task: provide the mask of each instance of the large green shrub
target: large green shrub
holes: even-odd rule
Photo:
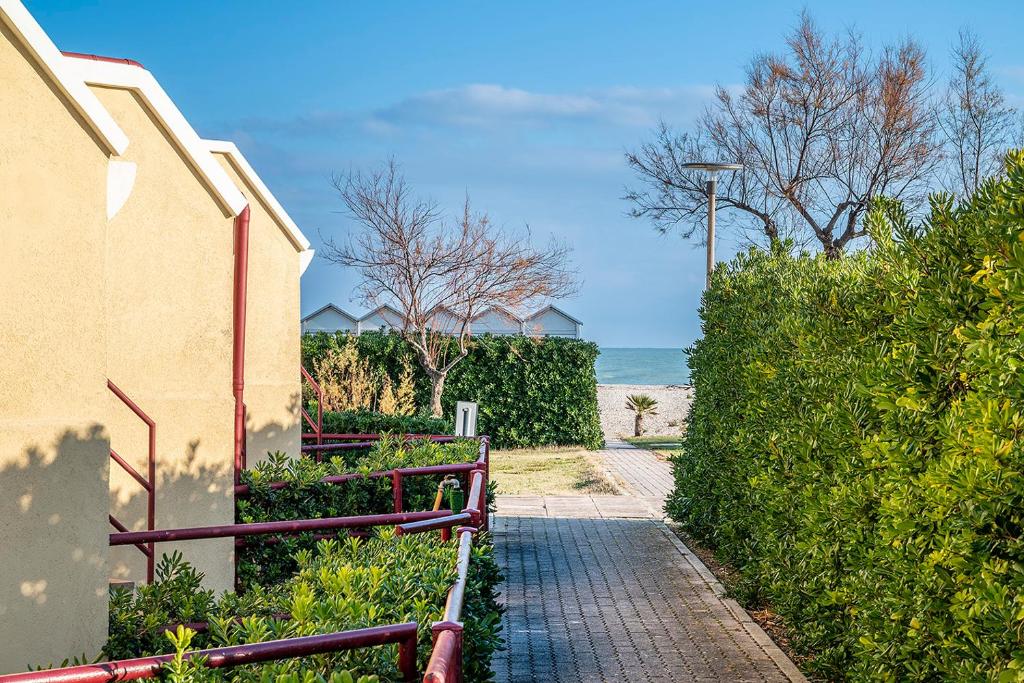
[[[320,541],[315,550],[298,552],[296,575],[281,583],[240,596],[228,593],[219,600],[186,584],[197,582],[203,577],[178,558],[164,562],[159,580],[136,595],[120,591],[111,602],[109,656],[141,656],[175,651],[173,641],[163,636],[159,626],[186,621],[208,621],[210,629],[193,637],[190,646],[195,649],[310,635],[412,621],[419,623],[418,666],[424,669],[431,650],[431,624],[442,619],[448,592],[456,578],[457,542],[440,542],[436,533],[397,537],[389,530],[379,530],[369,540]],[[475,536],[463,615],[465,668],[467,681],[489,681],[491,655],[501,645],[500,616],[496,588],[502,577],[493,559],[493,547],[487,533]],[[349,670],[356,674],[374,674],[386,681],[398,680],[397,646],[385,646],[286,661],[258,668],[272,680],[282,674],[311,672],[329,679],[332,671]],[[269,615],[288,613],[293,618],[281,621]],[[243,676],[242,680],[258,680],[260,676]],[[200,606],[191,596],[201,595]]]
[[[751,252],[716,272],[701,309],[704,337],[691,348],[689,362],[696,395],[681,455],[675,458],[676,488],[667,506],[672,516],[742,570],[739,591],[747,601],[768,600],[790,624],[797,649],[815,655],[808,666],[826,678],[862,680],[1020,680],[1024,672],[1024,548],[1019,540],[1024,523],[1024,226],[1024,156],[1011,156],[1008,181],[989,184],[961,207],[937,198],[927,221],[914,226],[895,205],[883,204],[870,217],[875,247],[837,261]]]
[[[446,429],[450,429],[457,400],[475,401],[479,404],[478,433],[490,435],[496,448],[525,447],[547,445],[582,445],[589,448],[599,448],[603,442],[598,413],[594,364],[599,350],[594,343],[576,339],[485,335],[471,340],[469,355],[454,366],[446,381],[443,400]],[[429,406],[430,382],[419,365],[411,348],[399,334],[370,332],[357,337],[360,355],[368,359],[374,369],[387,373],[396,381],[406,362],[412,361],[418,406]],[[315,359],[328,349],[338,347],[349,337],[344,333],[319,333],[303,335],[302,356],[305,367],[313,368]]]
[[[326,476],[384,471],[399,467],[415,467],[473,462],[478,458],[479,443],[474,440],[461,440],[443,444],[426,441],[409,441],[396,437],[382,438],[368,451],[343,451],[319,464],[309,457],[295,459],[279,454],[242,474],[242,483],[250,486],[250,494],[236,501],[236,522],[245,523],[390,513],[394,511],[391,478],[358,478],[339,483],[330,484],[319,481]],[[314,546],[312,533],[272,540],[262,537],[248,537],[244,547],[238,548],[236,584],[242,589],[275,583],[293,575],[297,551]],[[431,510],[441,476],[414,476],[403,480],[403,509],[407,511]],[[271,482],[287,481],[288,487],[274,489],[268,487]]]

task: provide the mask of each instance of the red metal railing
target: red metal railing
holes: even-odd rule
[[[416,622],[409,622],[320,635],[308,636],[189,652],[185,654],[185,658],[204,657],[205,668],[223,668],[312,655],[335,653],[347,650],[398,643],[399,667],[403,681],[414,681],[418,674],[416,668],[417,626]],[[0,675],[0,683],[107,683],[157,677],[161,673],[163,665],[172,660],[174,655],[154,656],[6,675]]]
[[[133,545],[141,543],[159,543],[232,537],[237,538],[265,535],[290,535],[335,529],[359,529],[368,527],[397,525],[429,519],[447,517],[454,513],[450,510],[429,511],[293,520],[208,526],[146,531],[127,531],[109,534],[109,546]]]
[[[434,623],[432,627],[434,642],[432,651],[423,680],[424,683],[463,683],[463,628],[461,614],[465,596],[472,545],[472,537],[478,530],[473,527],[460,527],[458,531],[459,539],[459,546],[457,570],[457,580],[449,592],[442,621]]]
[[[144,478],[140,473],[123,458],[111,448],[110,457],[141,485],[147,494],[147,531],[155,529],[156,444],[156,426],[154,421],[133,401],[108,378],[107,385],[110,391],[116,396],[146,424],[148,429],[148,476]],[[145,545],[135,544],[146,557],[147,565],[146,574],[147,582],[152,582],[154,577],[155,555],[153,544],[149,543]],[[110,524],[123,533],[129,530],[110,513],[109,518]]]
[[[323,436],[322,432],[323,416],[323,390],[308,371],[304,367],[300,365],[301,375],[310,385],[314,392],[317,398],[317,418],[315,422],[306,410],[304,406],[300,405],[300,410],[303,417],[313,430],[312,434],[303,434],[303,438],[316,438],[316,443],[321,445]]]
[[[473,437],[479,442],[478,457],[474,462],[402,468],[366,473],[351,473],[339,475],[332,475],[321,478],[320,482],[330,484],[339,484],[349,481],[364,478],[374,479],[383,478],[391,478],[395,513],[403,512],[403,482],[407,477],[426,476],[462,475],[467,477],[466,484],[471,485],[472,472],[479,470],[484,473],[484,489],[489,475],[489,438],[485,436]],[[340,436],[354,436],[365,440],[357,443],[325,444],[303,448],[340,449],[371,446],[382,437],[378,434]],[[404,435],[408,439],[431,439],[442,443],[454,441],[457,437],[437,435]],[[249,495],[251,489],[249,485],[239,484],[234,489],[236,498]],[[270,489],[277,490],[291,486],[291,482],[277,481],[266,484]],[[324,435],[325,439],[338,435]]]

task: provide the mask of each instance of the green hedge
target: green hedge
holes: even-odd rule
[[[475,401],[479,404],[478,433],[491,435],[493,447],[502,448],[553,445],[580,445],[590,448],[600,448],[603,442],[598,413],[594,364],[598,353],[596,344],[578,339],[499,336],[485,335],[472,339],[469,355],[454,367],[446,381],[443,400],[445,424],[450,429],[457,400]],[[407,342],[399,334],[370,332],[357,337],[359,353],[369,359],[373,367],[388,373],[396,381],[404,359],[410,359],[415,372],[417,402],[421,407],[429,405],[430,385]],[[302,355],[305,368],[314,368],[314,359],[346,337],[345,333],[332,334],[320,332],[303,336]]]
[[[689,362],[696,395],[681,453],[674,460],[676,487],[667,509],[687,530],[741,570],[738,592],[748,603],[768,602],[786,619],[797,650],[813,655],[808,665],[815,674],[835,680],[1020,680],[1024,674],[1024,477],[1024,156],[1013,154],[1006,182],[989,184],[969,202],[955,209],[947,198],[934,200],[930,218],[913,226],[895,205],[884,204],[868,220],[876,246],[838,261],[751,252],[716,272],[701,309],[704,335],[690,351]]]
[[[425,441],[407,442],[398,438],[384,438],[367,451],[345,451],[319,464],[309,457],[293,459],[279,453],[252,469],[242,473],[242,483],[250,486],[250,494],[236,501],[236,523],[245,523],[391,513],[394,509],[390,478],[359,478],[335,484],[320,483],[322,477],[357,472],[366,473],[402,467],[415,467],[474,462],[478,456],[479,444],[474,440],[463,440],[442,444]],[[272,543],[261,537],[250,537],[244,547],[238,549],[236,584],[244,590],[256,585],[269,585],[291,577],[296,567],[294,558],[299,550],[312,548],[315,544],[312,534],[303,534]],[[431,510],[441,476],[414,476],[403,480],[403,508],[407,511]],[[272,490],[268,484],[284,480],[292,485]]]
[[[431,650],[431,624],[442,619],[447,595],[455,580],[458,543],[440,541],[436,533],[397,537],[389,530],[379,530],[368,540],[321,541],[314,550],[297,553],[297,573],[284,582],[239,596],[230,592],[219,598],[199,587],[202,577],[177,555],[161,561],[154,584],[140,587],[136,593],[117,589],[111,599],[109,641],[103,653],[111,659],[174,652],[173,641],[164,635],[164,626],[178,622],[209,621],[210,631],[195,635],[189,646],[196,649],[318,634],[410,621],[419,623],[418,667],[424,670]],[[490,662],[493,652],[501,646],[500,627],[501,608],[496,601],[501,574],[493,558],[493,546],[488,534],[478,534],[474,539],[463,612],[466,681],[491,681]],[[332,673],[347,670],[356,675],[376,675],[385,681],[398,680],[397,646],[382,646],[237,669],[210,678],[214,680],[275,681],[283,674],[309,675],[329,679]],[[288,612],[294,618],[278,621],[270,615]]]
[[[452,421],[425,415],[389,415],[367,410],[358,410],[354,411],[331,411],[323,413],[323,429],[325,433],[342,434],[449,434],[453,432]]]

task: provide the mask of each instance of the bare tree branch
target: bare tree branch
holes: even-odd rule
[[[837,256],[850,241],[864,234],[859,220],[881,195],[911,201],[923,199],[928,179],[940,157],[923,50],[911,40],[885,48],[877,58],[869,57],[854,34],[833,38],[820,32],[806,13],[789,37],[785,54],[756,54],[747,69],[745,86],[740,94],[719,86],[714,102],[692,131],[678,134],[662,123],[653,140],[625,156],[641,182],[640,189],[627,190],[625,198],[633,204],[631,215],[650,219],[661,232],[678,229],[689,239],[703,231],[707,200],[703,174],[682,167],[688,161],[723,161],[743,163],[744,169],[719,183],[720,222],[727,229],[757,231],[770,243],[787,236],[816,241],[831,258]]]
[[[326,238],[321,253],[326,260],[341,266],[356,268],[360,272],[359,298],[370,307],[388,302],[403,314],[402,333],[409,342],[433,385],[431,412],[440,417],[444,381],[449,371],[468,354],[473,320],[490,307],[517,312],[539,301],[566,297],[577,291],[577,272],[568,267],[570,248],[553,240],[543,248],[532,247],[529,231],[517,235],[495,227],[486,214],[473,212],[468,196],[456,220],[445,220],[435,202],[416,198],[394,160],[368,174],[356,172],[333,178],[333,184],[359,228],[345,243]]]

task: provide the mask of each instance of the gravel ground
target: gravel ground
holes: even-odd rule
[[[648,394],[658,401],[658,415],[644,418],[645,435],[673,435],[682,433],[682,423],[689,410],[693,394],[693,387],[681,385],[613,385],[599,384],[597,390],[600,417],[603,431],[606,437],[621,437],[633,435],[634,421],[634,413],[625,407],[626,396],[636,394]]]

